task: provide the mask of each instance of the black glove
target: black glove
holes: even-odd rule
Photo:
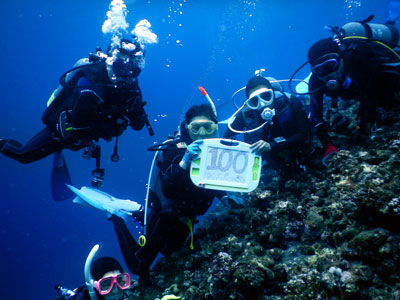
[[[140,130],[144,127],[146,119],[147,119],[147,115],[144,109],[144,107],[147,103],[146,102],[142,102],[141,97],[138,96],[134,102],[130,115],[129,114],[130,124],[131,128],[135,130]]]

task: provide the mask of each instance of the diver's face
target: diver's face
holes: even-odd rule
[[[204,116],[198,116],[193,118],[192,118],[188,126],[189,135],[192,141],[195,141],[200,139],[215,138],[217,134],[217,125],[215,122],[208,118]]]
[[[266,107],[272,107],[274,102],[274,93],[272,89],[268,88],[265,86],[258,86],[255,88],[250,90],[249,93],[249,97],[246,101],[245,103],[247,107],[253,110],[263,111]]]
[[[326,64],[331,66],[326,68],[325,73],[321,72],[317,74],[318,78],[323,82],[325,83],[325,88],[327,93],[332,92],[337,92],[337,91],[342,85],[344,71],[343,70],[343,59],[338,62],[334,60],[334,61],[329,62],[329,60]]]
[[[339,58],[340,57],[336,54],[331,54],[321,57],[320,62],[313,66],[312,69],[312,73],[318,77],[321,81],[328,82],[332,80],[337,80],[337,81],[341,80],[343,73],[343,60]]]
[[[103,295],[103,297],[107,300],[115,300],[121,298],[123,295],[123,290],[118,287],[115,283],[111,291],[107,294]],[[118,275],[122,273],[121,272],[117,270],[113,271],[111,271],[106,273],[101,277],[104,278],[105,278]]]

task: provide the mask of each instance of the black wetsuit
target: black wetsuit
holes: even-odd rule
[[[377,120],[376,108],[379,107],[389,109],[393,103],[394,94],[399,88],[399,83],[400,73],[383,63],[388,63],[399,62],[394,53],[380,45],[366,40],[351,39],[344,42],[346,49],[342,52],[343,66],[343,72],[342,79],[337,90],[331,91],[326,87],[326,83],[313,74],[310,79],[309,86],[309,91],[316,91],[311,94],[311,112],[312,124],[317,130],[317,135],[322,144],[325,145],[329,143],[330,139],[328,135],[329,125],[323,121],[323,103],[324,95],[334,98],[339,98],[348,100],[353,99],[359,101],[360,105],[358,114],[359,124],[361,128],[365,127],[367,123],[374,124]]]
[[[149,215],[147,226],[147,230],[146,243],[144,247],[140,247],[131,235],[127,227],[122,219],[113,216],[112,219],[124,259],[131,272],[140,276],[148,274],[150,266],[160,251],[164,255],[168,255],[175,250],[179,248],[188,237],[190,232],[187,223],[189,217],[194,223],[197,216],[203,215],[207,211],[215,197],[221,197],[226,194],[223,192],[200,188],[195,186],[190,179],[189,168],[185,170],[180,167],[179,163],[182,159],[186,151],[186,147],[180,149],[176,145],[182,140],[176,140],[167,148],[173,148],[163,151],[162,161],[159,166],[160,168],[160,180],[162,188],[162,199],[153,194],[154,207]],[[192,141],[186,140],[186,145]]]
[[[130,122],[132,129],[139,130],[143,128],[146,115],[144,111],[141,93],[137,79],[130,87],[118,88],[114,87],[108,78],[105,63],[87,65],[76,71],[65,87],[59,88],[61,90],[44,112],[42,119],[46,127],[24,145],[15,140],[7,139],[0,141],[0,152],[22,163],[28,163],[39,160],[55,152],[66,148],[74,150],[78,150],[88,145],[90,141],[102,138],[106,140],[121,135]],[[67,129],[62,128],[64,125]]]
[[[76,295],[71,298],[67,298],[69,299],[74,300],[92,300],[92,298],[90,296],[88,288],[85,286],[81,286],[83,287],[78,288],[76,292]],[[95,290],[96,296],[98,300],[105,300],[104,296],[99,294],[95,288]],[[120,300],[127,300],[131,299],[126,295],[124,294],[123,298],[117,298]],[[65,300],[66,298],[62,296],[58,296],[57,295],[56,300]]]
[[[282,96],[275,100],[275,115],[272,120],[272,123],[264,126],[260,129],[254,132],[244,134],[244,141],[251,144],[261,140],[267,141],[271,147],[271,151],[262,153],[263,159],[271,163],[274,168],[281,169],[283,163],[289,163],[299,156],[301,151],[305,150],[309,134],[309,123],[302,102],[298,99],[294,97],[289,98]],[[259,112],[254,110],[248,110],[244,112],[245,115],[239,113],[237,117],[232,124],[232,128],[240,131],[253,129],[265,122],[261,117]],[[228,129],[224,134],[224,138],[231,138],[237,134]]]

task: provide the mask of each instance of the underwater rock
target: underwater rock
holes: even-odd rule
[[[400,109],[388,113],[389,119],[381,129],[367,134],[358,132],[354,120],[342,135],[336,134],[331,137],[340,150],[325,169],[318,168],[312,169],[299,181],[288,180],[281,188],[278,177],[270,176],[257,189],[245,197],[246,201],[244,206],[229,210],[219,204],[197,226],[194,237],[195,250],[191,251],[187,243],[171,256],[160,259],[154,267],[156,285],[142,291],[139,299],[156,299],[171,291],[185,300],[238,299],[287,300],[339,300],[344,299],[381,300],[400,300]],[[352,105],[343,113],[353,119],[357,105]]]

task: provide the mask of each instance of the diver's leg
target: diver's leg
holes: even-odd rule
[[[70,198],[74,195],[72,191],[65,184],[73,185],[71,179],[62,151],[53,153],[53,167],[51,175],[51,190],[53,197],[54,201],[61,201],[66,200]]]
[[[116,232],[121,251],[124,258],[125,262],[129,269],[132,273],[137,274],[138,272],[137,270],[139,263],[135,255],[137,251],[138,251],[140,247],[132,236],[127,227],[124,220],[114,215],[113,214],[110,218],[114,226],[115,232]]]
[[[1,140],[0,143],[0,152],[9,157],[21,163],[26,164],[39,160],[53,153],[62,149],[62,146],[59,141],[55,140],[52,136],[52,134],[48,127],[46,127],[37,134],[27,143],[23,145],[17,141],[9,139]]]
[[[118,239],[121,250],[126,264],[132,273],[139,275],[139,284],[142,286],[146,286],[152,284],[149,275],[149,268],[159,252],[161,246],[159,240],[161,234],[157,234],[160,230],[160,222],[159,214],[152,211],[149,217],[149,221],[147,225],[148,233],[146,237],[146,243],[144,247],[139,246],[130,233],[126,225],[122,219],[115,216],[114,215],[110,218],[113,223]]]
[[[171,255],[174,251],[178,250],[182,245],[188,238],[190,234],[190,231],[188,225],[182,222],[175,218],[169,222],[169,226],[166,228],[167,230],[166,236],[169,238],[165,241],[164,246],[160,251],[163,255],[167,256]]]
[[[171,222],[174,222],[175,218],[168,215],[161,214],[153,209],[149,216],[147,225],[146,244],[141,248],[132,237],[123,221],[115,222],[113,221],[117,218],[112,218],[114,225],[125,261],[131,272],[140,276],[140,283],[141,285],[149,283],[149,268],[159,253],[167,242],[176,232],[168,232],[170,229]]]
[[[171,215],[159,213],[153,210],[149,217],[148,229],[147,232],[147,241],[145,246],[139,249],[135,256],[139,263],[138,267],[139,283],[140,286],[147,286],[151,284],[151,279],[149,275],[149,268],[160,252],[165,255],[167,255],[174,250],[181,246],[183,241],[185,241],[189,233],[189,231],[185,224],[181,223],[177,218]],[[176,230],[181,224],[185,233],[182,239],[182,230]]]
[[[158,211],[152,210],[150,214],[148,219],[146,239],[146,244],[137,251],[135,255],[139,263],[138,268],[138,274],[140,275],[148,273],[150,265],[151,265],[159,253],[162,248],[165,241],[168,238],[165,234],[165,229],[169,226],[167,221],[169,218],[163,214],[160,214]]]

